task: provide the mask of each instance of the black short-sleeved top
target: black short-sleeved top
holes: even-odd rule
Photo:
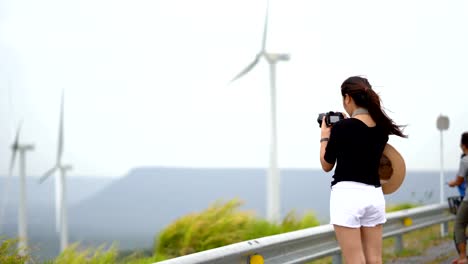
[[[324,158],[329,164],[334,164],[336,160],[336,166],[331,186],[341,181],[353,181],[376,186],[381,187],[378,171],[381,157],[386,144],[388,140],[388,134],[380,126],[370,127],[358,119],[354,118],[347,118],[337,123],[332,127],[329,141],[326,148]]]

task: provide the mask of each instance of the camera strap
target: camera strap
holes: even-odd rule
[[[363,114],[369,114],[369,111],[367,109],[363,108],[358,108],[354,110],[351,116],[351,117],[355,117],[356,115]]]

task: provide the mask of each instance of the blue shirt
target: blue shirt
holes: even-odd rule
[[[468,155],[465,155],[461,158],[459,168],[457,175],[457,176],[464,177],[464,183],[465,187],[463,189],[463,195],[461,191],[460,192],[461,195],[464,196],[464,201],[468,201],[468,197],[466,195],[465,197],[466,189],[466,183],[468,179]]]

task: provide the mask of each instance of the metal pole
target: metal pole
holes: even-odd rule
[[[339,253],[332,256],[332,264],[342,264],[342,255],[343,254]]]
[[[448,116],[444,116],[440,114],[436,122],[437,129],[440,131],[440,193],[440,204],[444,204],[444,171],[443,158],[444,154],[443,149],[443,131],[448,129],[449,127],[449,120]],[[442,223],[440,227],[441,237],[443,237],[447,235],[448,231],[448,225],[443,223]]]
[[[66,193],[66,185],[65,176],[67,168],[60,168],[61,186],[62,191],[61,192],[61,206],[60,210],[61,216],[61,220],[60,227],[61,225],[60,240],[61,252],[63,252],[68,246],[68,231],[67,214]]]
[[[440,202],[441,204],[445,203],[444,186],[444,165],[443,152],[444,148],[443,141],[443,130],[440,130]],[[448,233],[448,223],[441,223],[440,226],[440,231],[441,237],[445,237]]]
[[[443,132],[441,129],[440,134],[440,203],[444,203],[444,171],[443,152]]]
[[[400,253],[402,252],[404,247],[403,240],[403,235],[401,234],[395,236],[395,253]]]
[[[18,245],[19,255],[24,256],[26,255],[27,243],[28,238],[27,237],[27,230],[26,195],[26,189],[25,165],[26,167],[25,160],[25,154],[26,148],[22,147],[19,147],[20,173],[20,201],[18,215],[19,219],[18,220],[18,234],[19,238]]]
[[[55,200],[55,228],[57,233],[59,233],[61,229],[60,230],[61,220],[61,214],[60,210],[61,206],[61,189],[60,184],[61,186],[61,176],[56,174],[54,176]],[[59,170],[61,169],[59,168],[58,168]]]
[[[271,100],[271,127],[270,164],[268,180],[268,185],[269,187],[267,191],[268,199],[268,209],[267,216],[269,220],[275,222],[279,222],[280,218],[280,192],[279,188],[280,184],[280,179],[278,167],[277,162],[277,128],[276,105],[276,85],[275,81],[276,77],[276,60],[269,60],[270,70],[270,84],[271,88],[270,92]]]

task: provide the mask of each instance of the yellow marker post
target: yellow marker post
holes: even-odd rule
[[[249,264],[264,264],[264,260],[263,256],[259,255],[260,254],[256,254],[251,256],[250,256],[249,260]]]
[[[403,219],[403,225],[407,227],[412,225],[412,219],[408,217],[407,217]]]

